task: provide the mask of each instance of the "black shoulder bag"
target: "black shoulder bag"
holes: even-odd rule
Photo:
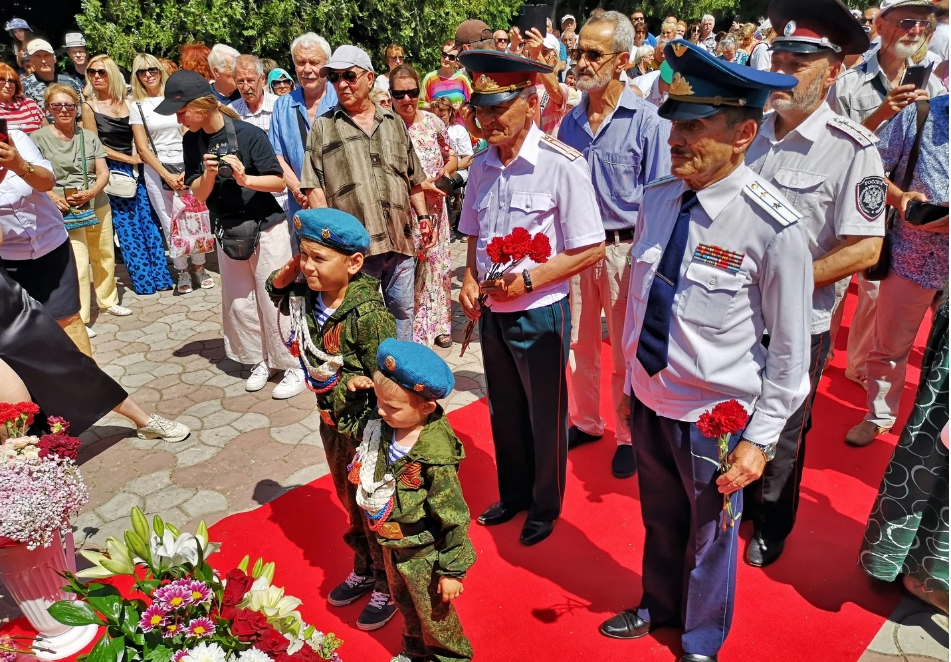
[[[886,213],[885,230],[879,259],[877,263],[863,272],[865,279],[869,281],[881,281],[888,275],[891,265],[891,230],[895,222],[901,222],[900,211],[890,207]],[[901,187],[902,191],[907,192],[910,188],[916,165],[919,158],[923,127],[929,113],[930,105],[928,100],[917,100],[916,133],[909,155]],[[894,184],[898,165],[890,175],[889,180]]]
[[[221,248],[228,257],[234,260],[243,261],[248,260],[254,253],[259,242],[261,220],[246,220],[235,224],[224,224],[217,221],[215,234]],[[224,114],[223,118],[229,147],[238,150],[238,144],[232,119]]]

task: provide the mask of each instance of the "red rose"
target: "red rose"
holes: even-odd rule
[[[274,660],[274,662],[295,662],[296,658],[292,656],[285,652],[278,655]]]
[[[253,583],[253,579],[236,567],[226,575],[226,584],[222,598],[220,611],[221,617],[230,620],[234,618],[237,607]]]
[[[489,243],[486,248],[487,255],[493,264],[503,264],[509,260],[504,250],[504,239],[501,237],[494,237]]]
[[[706,437],[717,438],[739,432],[745,428],[749,416],[745,408],[736,399],[716,404],[713,410],[702,414],[696,425]]]
[[[263,636],[254,644],[258,649],[267,654],[273,656],[286,651],[291,643],[285,637],[272,627],[264,631]]]
[[[551,255],[551,247],[549,239],[544,233],[538,233],[532,238],[531,243],[530,256],[531,260],[537,264],[545,263]]]
[[[258,612],[248,609],[236,610],[231,626],[231,633],[241,641],[246,643],[258,641],[270,627],[265,616]]]
[[[305,643],[301,649],[292,656],[292,660],[295,662],[321,662],[322,658],[317,653],[309,644]]]

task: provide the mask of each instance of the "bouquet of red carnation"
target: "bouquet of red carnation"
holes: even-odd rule
[[[493,238],[486,247],[486,252],[493,266],[486,275],[485,281],[497,280],[527,257],[537,264],[541,264],[547,262],[551,255],[551,246],[548,237],[543,233],[538,233],[533,236],[525,228],[517,227],[507,236]],[[475,321],[470,320],[465,329],[460,356],[464,355],[475,326]],[[480,306],[484,305],[487,295],[481,292],[478,299]]]
[[[705,412],[701,415],[697,423],[697,427],[705,436],[718,439],[718,455],[721,475],[729,471],[731,467],[727,460],[729,455],[729,440],[732,435],[741,431],[746,427],[749,415],[746,410],[736,399],[717,404],[711,411]],[[724,494],[722,529],[726,531],[728,519],[730,527],[735,524],[736,519],[729,494]]]

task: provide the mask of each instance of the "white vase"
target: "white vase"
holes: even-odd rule
[[[7,588],[16,603],[38,634],[35,643],[39,649],[35,656],[42,660],[58,660],[76,654],[88,645],[96,636],[98,629],[96,625],[80,626],[70,626],[59,623],[48,613],[48,607],[59,600],[73,600],[76,596],[64,592],[61,587],[67,582],[58,574],[68,570],[75,572],[75,556],[72,531],[66,536],[65,547],[57,531],[50,547],[28,550],[25,543],[7,547],[0,547],[0,580]]]

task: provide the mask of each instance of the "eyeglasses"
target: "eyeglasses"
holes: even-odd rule
[[[4,79],[0,79],[0,87],[2,87],[9,84],[10,85],[16,86],[17,82],[17,80],[13,78],[2,78]]]
[[[380,99],[378,103],[381,107],[388,108],[391,106],[391,99],[387,98],[383,99]]]
[[[75,103],[49,103],[49,108],[56,111],[65,110],[71,112],[75,111],[77,107]]]
[[[642,15],[638,17],[633,17],[632,20],[635,23],[642,23],[646,20],[645,19]]]
[[[388,58],[391,60],[397,61],[399,62],[403,62],[405,58],[403,55],[395,55]]]
[[[391,89],[390,94],[392,98],[397,100],[401,100],[407,97],[412,99],[419,98],[420,92],[420,88],[413,88],[415,89],[403,90],[397,90]]]
[[[105,69],[95,69],[87,68],[86,73],[91,77],[97,77],[97,76],[105,78],[108,77],[108,71]]]
[[[135,72],[137,76],[141,78],[147,76],[145,75],[155,76],[160,74],[160,69],[157,67],[148,67],[150,68],[140,69]]]
[[[459,58],[458,57],[457,55],[451,52],[442,51],[442,57],[450,61],[455,61]]]
[[[327,80],[333,84],[335,84],[342,79],[348,83],[353,83],[357,81],[364,72],[358,72],[351,70],[347,70],[342,72],[335,71],[331,71],[326,75]]]
[[[908,18],[910,19],[903,19],[896,22],[902,30],[909,31],[916,28],[926,28],[930,26],[930,20],[924,20],[914,19]]]
[[[595,64],[599,62],[602,58],[619,54],[619,52],[603,53],[595,49],[585,49],[575,48],[569,50],[569,55],[572,60],[580,61],[583,56],[589,63]]]

